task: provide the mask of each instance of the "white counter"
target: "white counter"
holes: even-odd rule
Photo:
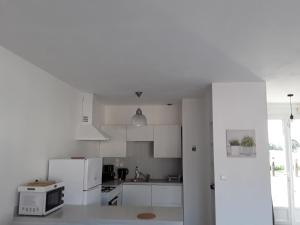
[[[142,182],[128,182],[126,181],[121,184],[126,185],[154,185],[169,186],[182,186],[182,183],[180,182],[165,182],[161,181],[157,180],[159,181]]]
[[[149,180],[151,181],[147,182],[142,181],[144,182],[136,181],[138,182],[133,182],[132,179],[127,179],[129,180],[121,181],[116,180],[112,181],[104,182],[103,185],[109,185],[113,186],[124,185],[164,185],[168,186],[173,185],[171,186],[175,185],[182,186],[183,184],[182,182],[178,182],[174,181],[175,182],[170,182],[165,179],[151,179]]]
[[[136,225],[183,225],[183,212],[182,208],[154,207],[102,207],[98,205],[82,206],[74,206],[66,205],[60,210],[49,215],[45,217],[39,217],[17,216],[13,219],[12,225],[73,225],[71,224],[78,225]],[[137,214],[144,212],[151,212],[155,214],[157,218],[150,220],[143,220],[137,219]]]

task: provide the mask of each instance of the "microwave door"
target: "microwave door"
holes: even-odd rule
[[[52,211],[63,204],[65,202],[63,201],[64,193],[63,195],[64,187],[62,187],[48,192],[46,194],[46,199],[45,210],[46,214]]]
[[[91,158],[85,160],[85,170],[84,185],[84,189],[82,190],[88,190],[92,188],[102,184],[102,158]]]

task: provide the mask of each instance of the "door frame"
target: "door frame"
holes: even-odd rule
[[[289,118],[290,112],[289,104],[269,104],[268,107],[268,121],[271,120],[282,120],[283,124],[283,133],[285,141],[285,146],[286,150],[285,154],[286,158],[287,174],[288,194],[289,210],[289,218],[292,225],[296,225],[295,216],[295,212],[294,189],[293,166],[292,148],[291,131],[291,122]],[[294,115],[294,119],[300,119],[299,105],[296,105],[297,109],[293,114]],[[276,223],[279,224],[287,224],[285,223]]]
[[[268,117],[268,121],[271,120],[281,120],[282,122],[282,130],[284,138],[285,144],[285,157],[286,171],[287,187],[288,191],[287,195],[288,199],[288,219],[287,223],[281,222],[275,224],[279,224],[285,225],[289,224],[293,224],[293,215],[294,215],[292,211],[293,211],[292,207],[293,205],[291,192],[292,188],[291,183],[291,178],[290,174],[291,168],[290,164],[291,164],[290,158],[289,154],[290,156],[289,150],[290,152],[289,145],[289,140],[288,140],[290,136],[288,131],[289,129],[287,126],[286,120],[281,116],[275,115],[277,116],[270,116]],[[275,208],[282,208],[280,207],[275,207],[273,206],[275,210]]]

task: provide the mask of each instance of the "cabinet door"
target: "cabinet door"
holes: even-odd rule
[[[152,206],[155,207],[155,206],[162,207],[182,207],[182,185],[152,185]]]
[[[122,126],[103,126],[102,125],[101,130],[108,135],[109,135],[110,139],[111,140],[100,142],[100,156],[103,157],[126,157],[126,128]]]
[[[128,127],[127,128],[127,141],[153,141],[153,126],[136,127],[130,126]]]
[[[178,125],[165,125],[161,126],[155,126],[154,129],[154,157],[159,158],[180,158],[182,157],[181,148],[181,127]]]
[[[138,185],[123,185],[122,200],[122,205],[125,206],[151,206],[151,185],[140,185],[136,184]]]

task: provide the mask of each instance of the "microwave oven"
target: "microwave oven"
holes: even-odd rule
[[[19,197],[19,209],[18,211],[19,215],[45,216],[54,211],[60,208],[65,204],[63,199],[64,195],[64,183],[62,182],[58,183],[49,181],[36,181],[31,183],[29,183],[18,187]]]

